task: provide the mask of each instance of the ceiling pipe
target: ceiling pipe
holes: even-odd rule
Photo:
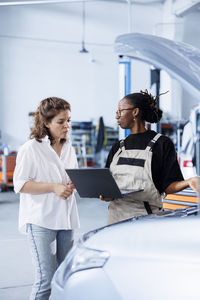
[[[23,1],[8,1],[0,2],[0,6],[10,6],[25,5],[52,4],[66,3],[85,2],[106,2],[110,0],[25,0]],[[140,5],[149,5],[158,3],[162,3],[165,1],[163,0],[153,0],[151,1],[147,0],[141,1],[143,0],[138,1],[132,0],[117,0],[115,1],[110,1],[113,2],[118,2],[124,3],[128,1],[129,2],[133,4]]]
[[[62,0],[29,0],[25,1],[12,1],[0,2],[0,6],[10,6],[25,5],[46,4],[53,4],[66,3],[83,2],[91,2],[95,0],[92,0]]]

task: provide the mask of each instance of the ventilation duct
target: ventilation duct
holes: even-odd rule
[[[198,0],[175,0],[173,4],[173,13],[177,16],[183,16],[193,11],[195,11],[200,9],[200,1]]]

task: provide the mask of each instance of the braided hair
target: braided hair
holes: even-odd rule
[[[125,97],[134,108],[139,108],[140,110],[140,115],[142,120],[151,123],[158,123],[162,117],[163,112],[162,111],[158,106],[158,102],[159,96],[164,94],[168,92],[163,93],[156,96],[154,96],[145,89],[145,91],[140,90],[140,93],[134,93],[126,95]]]

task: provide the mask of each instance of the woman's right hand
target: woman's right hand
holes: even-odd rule
[[[99,196],[100,200],[108,202],[115,200],[112,198],[105,198],[101,195]]]
[[[65,200],[73,193],[74,188],[72,188],[69,186],[67,186],[63,184],[58,183],[54,183],[54,192],[61,198]]]

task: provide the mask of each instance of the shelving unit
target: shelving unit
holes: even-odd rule
[[[101,152],[100,163],[100,167],[104,167],[105,166],[108,154],[113,144],[115,144],[119,139],[119,130],[112,127],[105,126],[105,131],[104,146]]]
[[[106,140],[105,151],[109,152],[113,144],[117,142],[119,139],[119,130],[117,129],[111,128],[113,127],[107,127],[106,125],[105,130],[106,136]]]
[[[94,166],[95,162],[95,127],[92,122],[72,122],[71,140],[76,152],[79,164],[80,167],[93,166]]]
[[[96,165],[99,167],[104,167],[106,162],[107,156],[112,146],[119,138],[119,134],[118,130],[111,127],[105,126],[105,134],[104,145],[100,155],[95,153],[96,139],[97,139],[96,134],[96,126],[91,122],[72,122],[71,138],[72,144],[75,149],[79,164],[80,167],[92,167]]]
[[[168,194],[163,200],[163,208],[172,210],[173,209],[186,208],[192,206],[197,206],[198,204],[198,200],[197,196],[194,191],[190,188],[188,188],[174,194]]]
[[[13,175],[15,167],[16,161],[16,154],[12,154],[8,155],[1,154],[0,157],[0,191],[4,191],[5,190],[9,187],[13,187]]]

